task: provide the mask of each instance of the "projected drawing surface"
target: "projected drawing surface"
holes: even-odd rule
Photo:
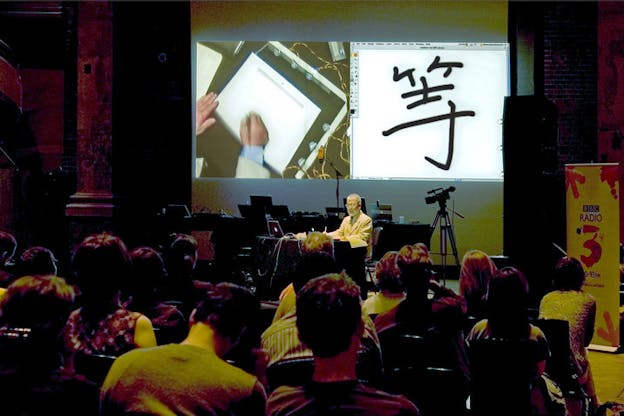
[[[307,132],[320,112],[321,109],[255,54],[251,54],[239,70],[219,95],[220,104],[216,111],[232,135],[240,139],[239,134],[240,122],[246,114],[252,111],[260,114],[269,132],[269,141],[265,148],[264,157],[265,163],[279,173],[283,172]]]
[[[262,166],[269,169],[271,177],[296,178],[320,178],[331,177],[330,163],[318,163],[317,154],[322,150],[328,161],[337,165],[341,172],[349,173],[349,148],[346,136],[347,129],[348,63],[348,45],[337,42],[264,42],[240,41],[236,42],[197,42],[196,98],[210,92],[216,93],[219,104],[216,110],[217,123],[195,138],[195,177],[239,177],[236,168],[246,155],[240,135],[241,121],[250,113],[257,113],[266,127],[269,139],[262,152]],[[347,56],[334,58],[330,44],[342,51]],[[345,62],[337,62],[333,59],[341,59]]]

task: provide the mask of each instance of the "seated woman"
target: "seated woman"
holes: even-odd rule
[[[548,414],[545,393],[540,382],[539,378],[544,372],[549,351],[546,339],[542,331],[537,327],[529,323],[527,308],[529,290],[528,283],[524,275],[517,269],[513,267],[505,267],[497,272],[489,282],[486,303],[487,311],[486,318],[476,323],[466,338],[466,344],[469,350],[472,341],[483,339],[528,340],[535,343],[532,356],[532,368],[528,369],[532,382],[531,405],[533,409],[533,414]]]
[[[378,292],[368,298],[363,304],[362,308],[364,313],[375,316],[392,309],[405,299],[404,287],[401,278],[401,272],[397,263],[398,251],[389,251],[382,256],[375,266],[375,281]]]
[[[497,270],[496,266],[489,256],[484,252],[480,250],[468,250],[462,259],[459,278],[459,294],[465,298],[468,316],[479,317],[483,317],[485,313],[486,296],[488,283]]]
[[[557,319],[567,321],[569,325],[570,346],[579,376],[579,382],[592,402],[593,407],[597,406],[597,398],[586,350],[593,336],[596,311],[596,299],[591,295],[581,289],[585,278],[585,273],[581,264],[576,258],[564,257],[556,264],[553,280],[554,290],[543,297],[540,304],[539,317],[543,319]]]
[[[188,332],[187,322],[181,311],[174,305],[164,303],[159,295],[165,279],[165,267],[162,258],[158,252],[150,247],[142,246],[134,249],[130,252],[131,264],[131,272],[125,285],[126,290],[124,294],[126,298],[125,307],[130,310],[142,313],[150,319],[157,332],[157,337],[159,344],[182,341]]]
[[[120,301],[120,288],[129,270],[129,256],[125,245],[120,238],[106,233],[87,236],[81,243],[73,255],[72,265],[81,294],[79,301],[80,307],[72,312],[64,329],[64,340],[69,367],[73,368],[75,355],[79,353],[90,355],[99,354],[118,356],[134,348],[156,346],[156,338],[151,322],[145,315],[124,308]]]

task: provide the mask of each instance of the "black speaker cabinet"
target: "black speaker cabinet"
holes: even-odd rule
[[[549,286],[552,267],[560,254],[552,243],[565,247],[565,185],[563,171],[559,164],[557,149],[557,109],[554,104],[543,97],[533,96],[506,97],[503,119],[504,202],[504,254],[527,274],[532,291],[537,296]]]

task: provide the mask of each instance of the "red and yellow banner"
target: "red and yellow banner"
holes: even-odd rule
[[[586,277],[584,289],[596,298],[597,306],[596,324],[592,344],[598,349],[614,350],[620,346],[619,331],[619,203],[619,168],[617,163],[605,164],[569,164],[565,166],[566,188],[567,242],[567,252],[569,256],[579,259],[583,265]]]

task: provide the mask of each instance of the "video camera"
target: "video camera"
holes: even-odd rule
[[[443,203],[450,198],[450,192],[452,192],[456,189],[453,185],[445,189],[438,188],[428,191],[429,196],[424,197],[427,204],[432,204],[436,202]]]

